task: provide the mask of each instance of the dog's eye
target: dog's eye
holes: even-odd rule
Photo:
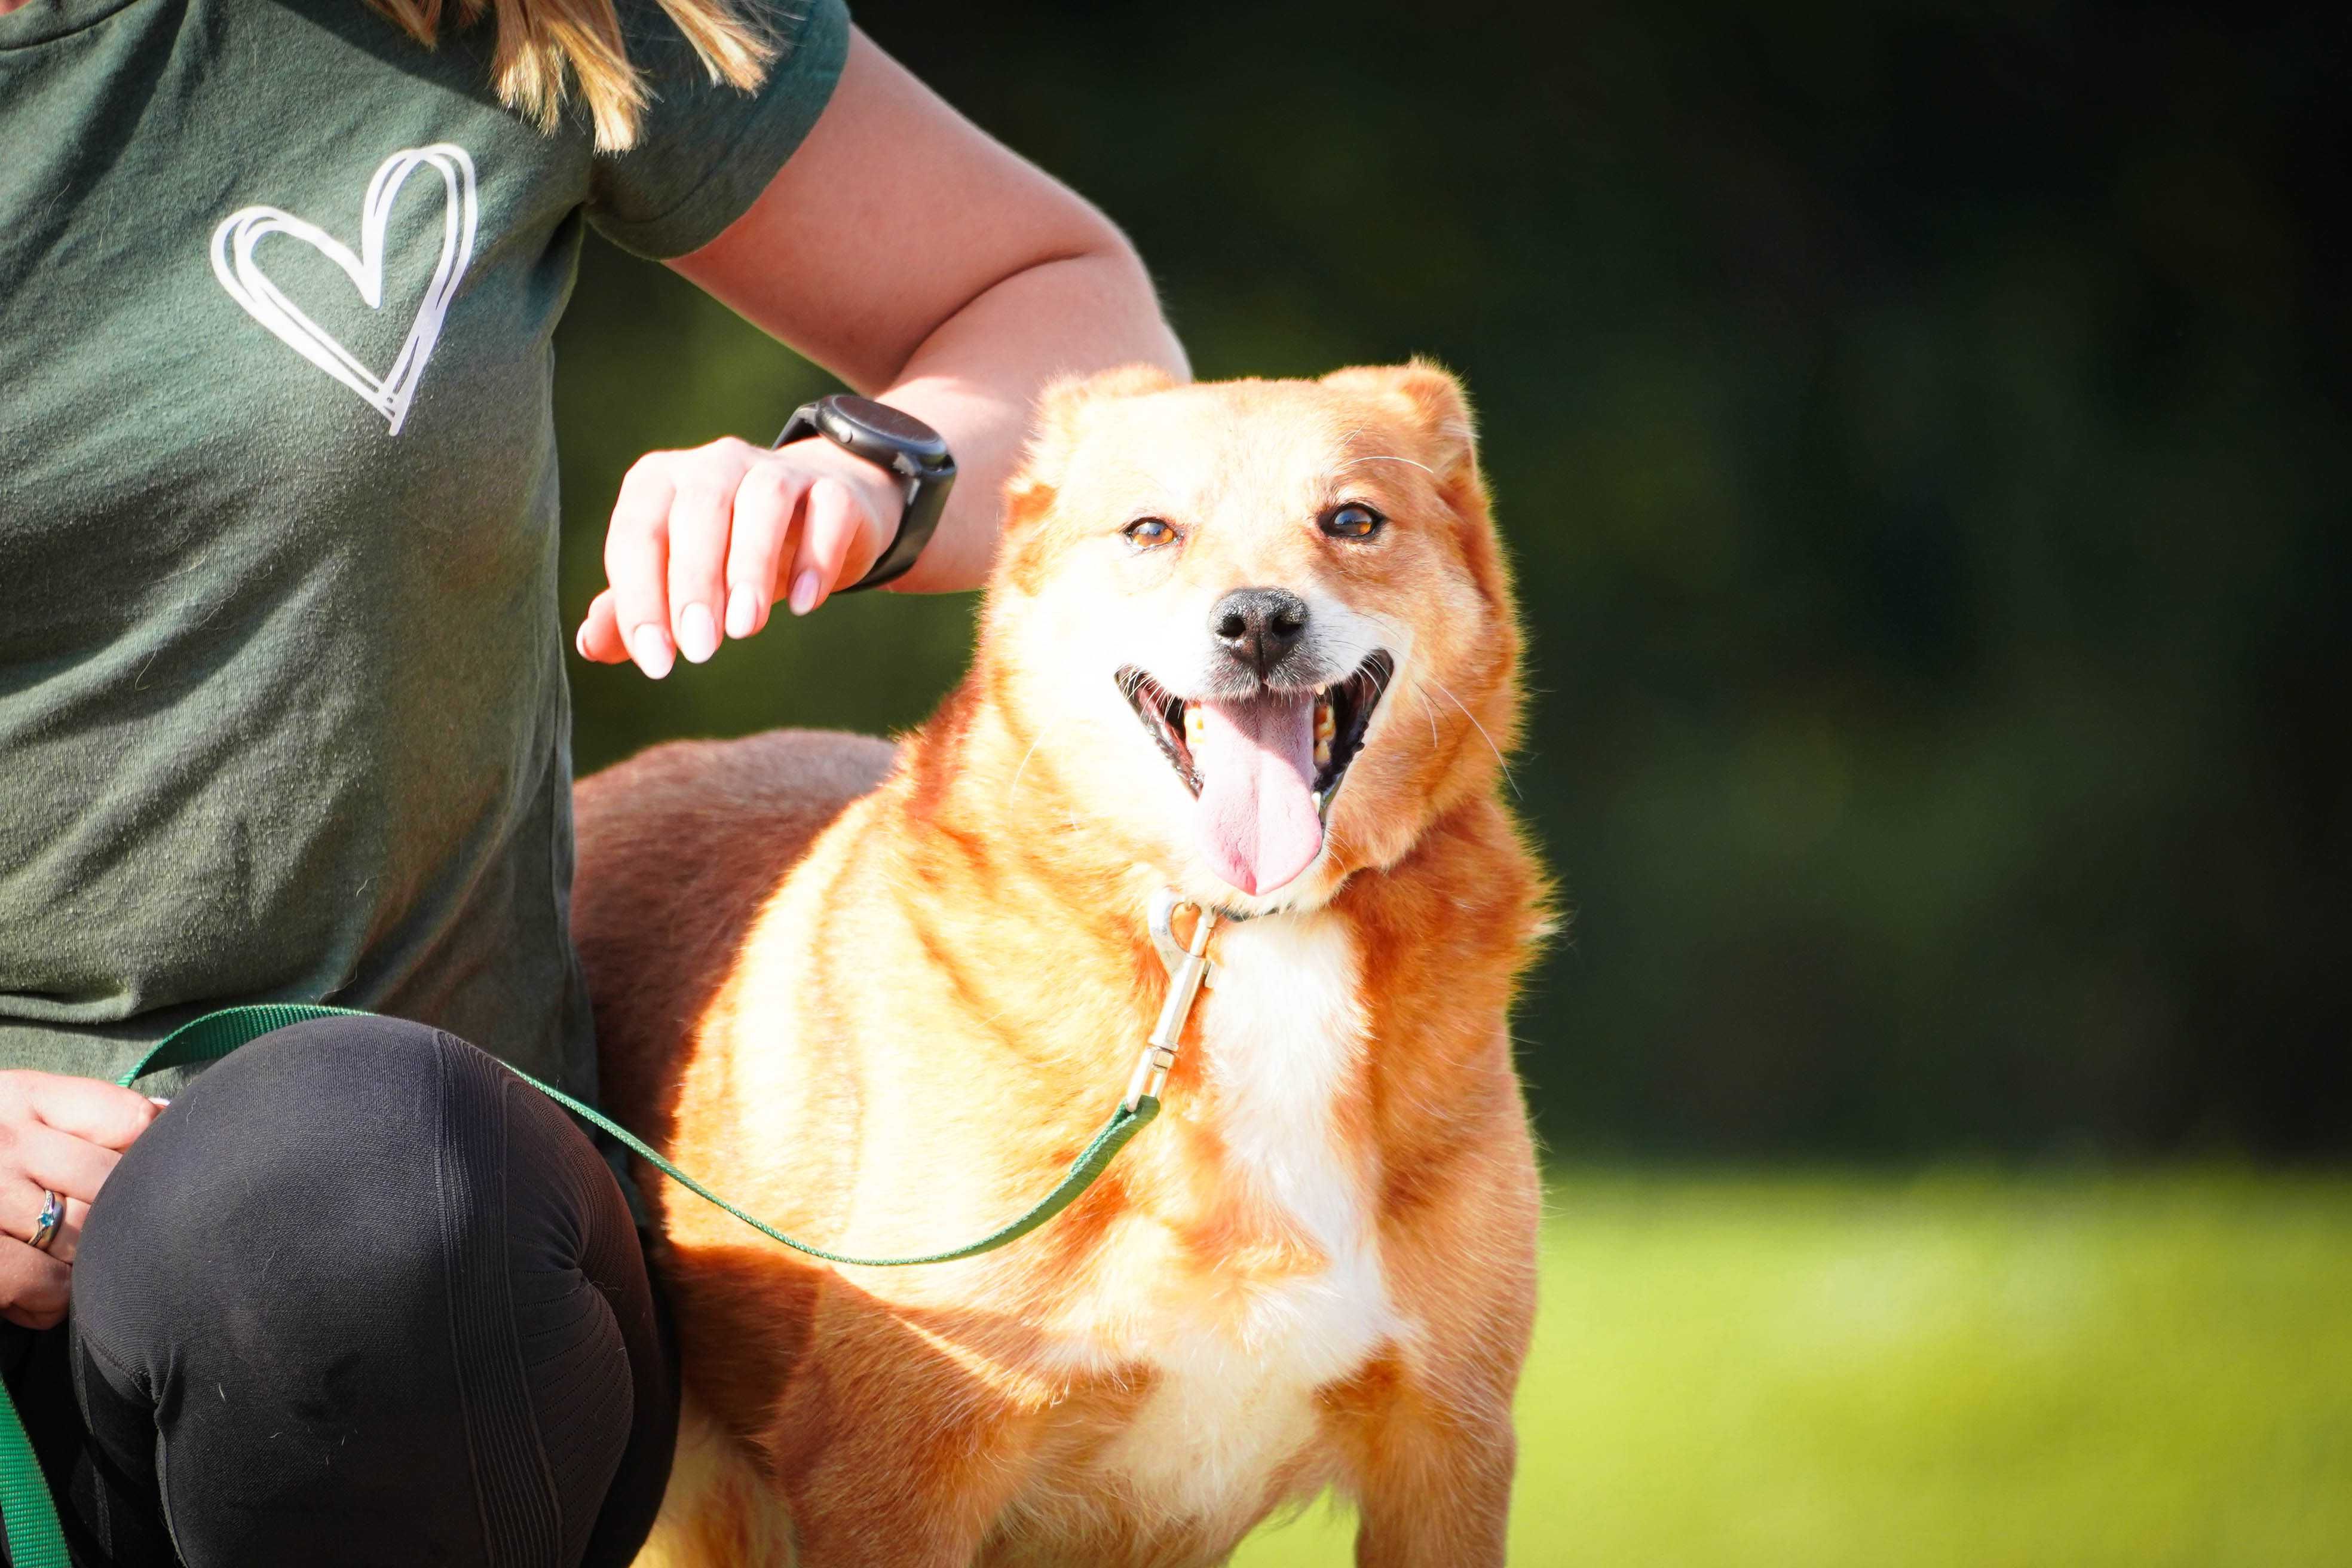
[[[1359,540],[1369,538],[1382,527],[1386,520],[1381,514],[1360,503],[1345,503],[1326,511],[1318,521],[1322,531],[1334,538]]]
[[[1145,517],[1129,523],[1122,531],[1130,542],[1140,548],[1152,548],[1172,542],[1177,532],[1172,525],[1163,520],[1153,517]]]

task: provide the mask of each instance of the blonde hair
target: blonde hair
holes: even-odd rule
[[[468,26],[494,8],[497,27],[492,75],[501,102],[548,132],[555,128],[573,81],[593,121],[595,144],[600,151],[623,151],[634,145],[651,94],[627,55],[614,0],[457,0],[458,24]],[[691,46],[713,81],[750,92],[762,84],[778,50],[763,30],[739,12],[735,0],[656,0]],[[367,0],[426,47],[436,44],[444,6],[443,0]]]

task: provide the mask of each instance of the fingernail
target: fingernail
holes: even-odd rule
[[[584,622],[575,632],[574,643],[575,650],[583,659],[589,658],[589,651],[585,641],[587,627]]]
[[[656,624],[646,623],[634,628],[627,639],[634,658],[645,674],[656,680],[665,677],[673,667],[675,655],[664,629]]]
[[[795,616],[805,616],[817,605],[821,585],[817,573],[812,568],[803,570],[793,582],[788,604]]]
[[[150,1102],[161,1109],[168,1109],[172,1102],[169,1099],[156,1096],[148,1096]]]
[[[757,593],[748,585],[735,588],[729,599],[726,616],[726,633],[731,638],[740,639],[751,636],[757,630],[759,607]]]
[[[716,651],[719,641],[718,631],[709,609],[698,602],[688,605],[678,617],[678,648],[689,661],[698,664],[707,661]]]

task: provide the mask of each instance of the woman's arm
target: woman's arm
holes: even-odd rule
[[[1130,245],[1098,211],[975,128],[859,33],[826,110],[755,205],[714,242],[672,264],[680,273],[851,384],[932,425],[949,439],[960,473],[938,531],[915,567],[891,586],[938,592],[978,585],[993,553],[1002,487],[1017,460],[1034,395],[1055,375],[1142,361],[1186,375],[1183,352],[1161,318],[1148,276]],[[676,651],[708,659],[719,638],[758,631],[779,596],[802,614],[865,572],[894,536],[900,503],[883,471],[816,439],[774,453],[731,437],[691,451],[650,453],[631,469],[614,509],[604,557],[611,585],[592,605],[578,639],[583,656],[605,663],[634,657],[649,676],[667,673]]]

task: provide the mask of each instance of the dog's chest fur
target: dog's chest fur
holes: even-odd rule
[[[1354,1372],[1399,1329],[1382,1272],[1364,1153],[1342,1143],[1335,1112],[1366,1051],[1359,956],[1347,923],[1320,911],[1223,926],[1213,946],[1221,972],[1201,1001],[1204,1088],[1234,1193],[1324,1259],[1322,1267],[1225,1288],[1205,1311],[1197,1288],[1141,1305],[1141,1334],[1118,1359],[1148,1368],[1153,1381],[1142,1406],[1099,1458],[1105,1469],[1170,1514],[1202,1521],[1254,1516],[1269,1502],[1268,1485],[1314,1438],[1316,1389]]]

